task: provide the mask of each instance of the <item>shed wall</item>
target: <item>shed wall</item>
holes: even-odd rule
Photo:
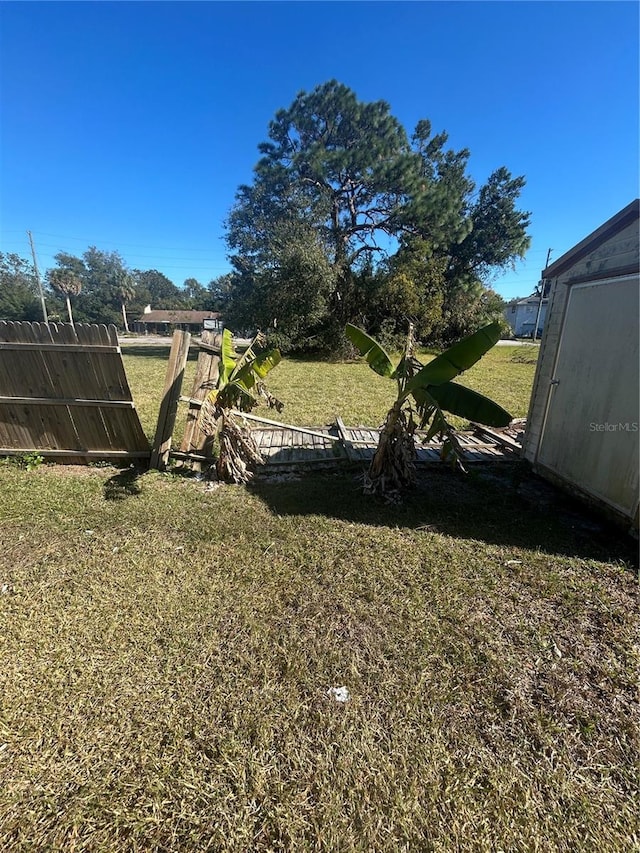
[[[566,321],[570,293],[573,285],[583,282],[602,282],[605,287],[607,280],[611,285],[611,300],[617,298],[615,282],[622,280],[623,274],[638,268],[640,241],[638,231],[638,220],[636,219],[609,238],[584,254],[552,280],[549,306],[532,393],[527,420],[527,430],[523,446],[523,456],[533,464],[540,464],[539,453],[549,401],[551,382],[554,378],[563,329]],[[608,339],[607,346],[622,349],[620,340],[631,335],[638,339],[638,311],[626,311],[623,306],[612,306],[611,312],[602,317],[601,332]],[[589,482],[575,482],[575,486],[586,495],[590,493]],[[620,351],[619,360],[629,368],[628,353]],[[630,371],[636,377],[631,379],[631,383],[637,383],[638,365],[630,365]],[[640,288],[640,281],[636,272],[634,281],[636,288]],[[630,513],[631,518],[638,512],[635,506]],[[603,398],[603,413],[607,405]],[[621,472],[621,476],[627,476],[627,472]],[[593,393],[600,393],[597,387]],[[571,435],[565,438],[571,442]]]
[[[637,323],[628,320],[640,314],[639,285],[638,275],[571,285],[554,378],[558,384],[552,387],[536,462],[628,518],[632,517],[636,505],[638,490],[638,425],[639,391],[638,363],[639,359]]]
[[[638,220],[636,219],[606,241],[575,263],[559,277],[559,281],[565,283],[590,277],[605,278],[619,270],[638,265],[640,246],[638,235]]]
[[[563,326],[570,282],[598,278],[606,279],[613,272],[639,264],[640,244],[637,219],[619,232],[579,260],[563,273],[552,280],[550,299],[527,419],[527,430],[523,447],[523,456],[533,463],[536,458],[549,392],[557,355],[561,332]],[[628,321],[638,323],[638,317],[630,317]]]

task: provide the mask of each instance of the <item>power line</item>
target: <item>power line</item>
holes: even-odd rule
[[[202,264],[207,264],[207,258],[194,258],[170,256],[164,259],[155,255],[141,255],[136,252],[127,253],[133,255],[138,258],[147,260],[151,259],[185,262],[194,262]],[[58,244],[39,243],[41,247],[61,251]],[[215,263],[219,263],[219,259],[215,259]]]
[[[137,248],[164,251],[181,251],[185,250],[185,246],[179,247],[157,246],[153,245],[133,243],[122,243],[118,240],[89,238],[55,234],[47,232],[38,232],[38,236],[51,237],[65,241],[69,240],[82,242],[88,245],[96,245],[99,243],[116,245],[129,248]],[[533,255],[541,255],[545,254],[546,250],[531,250],[527,252],[527,258],[518,260],[525,261]],[[204,248],[188,247],[186,250],[190,252],[206,252],[211,250],[208,248]],[[6,234],[18,234],[22,231],[0,229],[1,233]],[[58,248],[57,244],[40,243],[40,245],[50,248]],[[177,260],[191,260],[187,259],[174,259]]]
[[[201,257],[168,256],[143,254],[138,254],[135,250],[124,253],[130,256],[128,260],[131,266],[139,266],[141,261],[151,261],[154,266],[160,266],[169,270],[184,271],[186,267],[195,271],[209,273],[223,273],[229,270],[230,264],[221,263],[219,256],[209,259]],[[67,252],[72,255],[77,251],[62,247],[59,243],[40,242],[39,246],[52,252]],[[171,249],[167,247],[162,247],[157,251],[181,251],[178,249]],[[199,252],[210,251],[210,249],[191,249],[186,250],[192,252]],[[81,239],[79,238],[61,238],[61,240],[68,239]],[[6,231],[3,233],[23,233]],[[95,242],[90,244],[95,245]]]
[[[66,241],[77,241],[92,245],[99,243],[123,246],[130,248],[139,248],[155,250],[178,251],[186,250],[184,246],[180,247],[159,246],[134,243],[122,243],[117,240],[99,238],[77,237],[65,235],[54,234],[47,232],[38,232],[38,236],[50,237]],[[189,247],[187,251],[203,252],[210,251],[210,248],[204,249]],[[23,232],[18,231],[1,229],[3,234],[18,234]]]

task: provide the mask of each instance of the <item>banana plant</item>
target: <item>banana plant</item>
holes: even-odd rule
[[[232,331],[223,329],[220,350],[219,376],[215,387],[209,394],[202,409],[201,418],[202,429],[210,435],[217,434],[220,448],[216,464],[216,471],[219,480],[236,483],[246,483],[251,477],[255,466],[264,462],[248,427],[241,417],[242,412],[248,413],[259,404],[261,398],[280,413],[284,406],[279,400],[269,393],[264,383],[265,376],[282,360],[278,348],[267,348],[265,336],[259,332],[241,356],[234,349]]]
[[[409,328],[404,354],[396,367],[380,344],[360,328],[347,323],[345,331],[348,338],[375,372],[397,382],[397,397],[387,416],[381,432],[378,446],[366,478],[366,490],[394,500],[403,488],[415,482],[415,450],[414,433],[417,428],[427,429],[425,441],[438,435],[443,439],[442,454],[444,459],[451,457],[456,465],[462,468],[463,452],[454,430],[446,419],[445,412],[495,427],[506,427],[512,419],[508,412],[489,398],[451,381],[475,364],[499,340],[501,331],[498,323],[492,323],[457,343],[425,365],[414,357],[413,326]]]

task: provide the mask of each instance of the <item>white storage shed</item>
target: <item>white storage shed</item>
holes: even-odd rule
[[[551,282],[550,301],[532,392],[523,452],[538,473],[607,510],[610,514],[638,531],[639,481],[639,361],[640,314],[639,233],[640,202],[635,200],[543,271],[541,276]]]

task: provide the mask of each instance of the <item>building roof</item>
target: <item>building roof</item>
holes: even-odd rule
[[[512,308],[519,305],[525,305],[533,303],[537,305],[540,301],[539,295],[533,294],[530,296],[519,299],[515,298],[506,303],[506,307]],[[548,303],[549,301],[548,297],[544,296],[542,300],[543,305]]]
[[[145,313],[138,318],[137,322],[144,323],[192,324],[202,324],[204,320],[213,319],[218,319],[221,317],[220,313],[207,311],[181,310],[152,310]]]
[[[532,303],[537,304],[540,302],[540,297],[534,294],[534,295],[517,300],[513,304],[520,305],[524,305]],[[549,302],[548,297],[542,297],[542,303],[545,304]]]
[[[636,199],[554,262],[542,272],[542,278],[554,278],[560,275],[613,236],[636,220],[640,217],[640,200]]]

